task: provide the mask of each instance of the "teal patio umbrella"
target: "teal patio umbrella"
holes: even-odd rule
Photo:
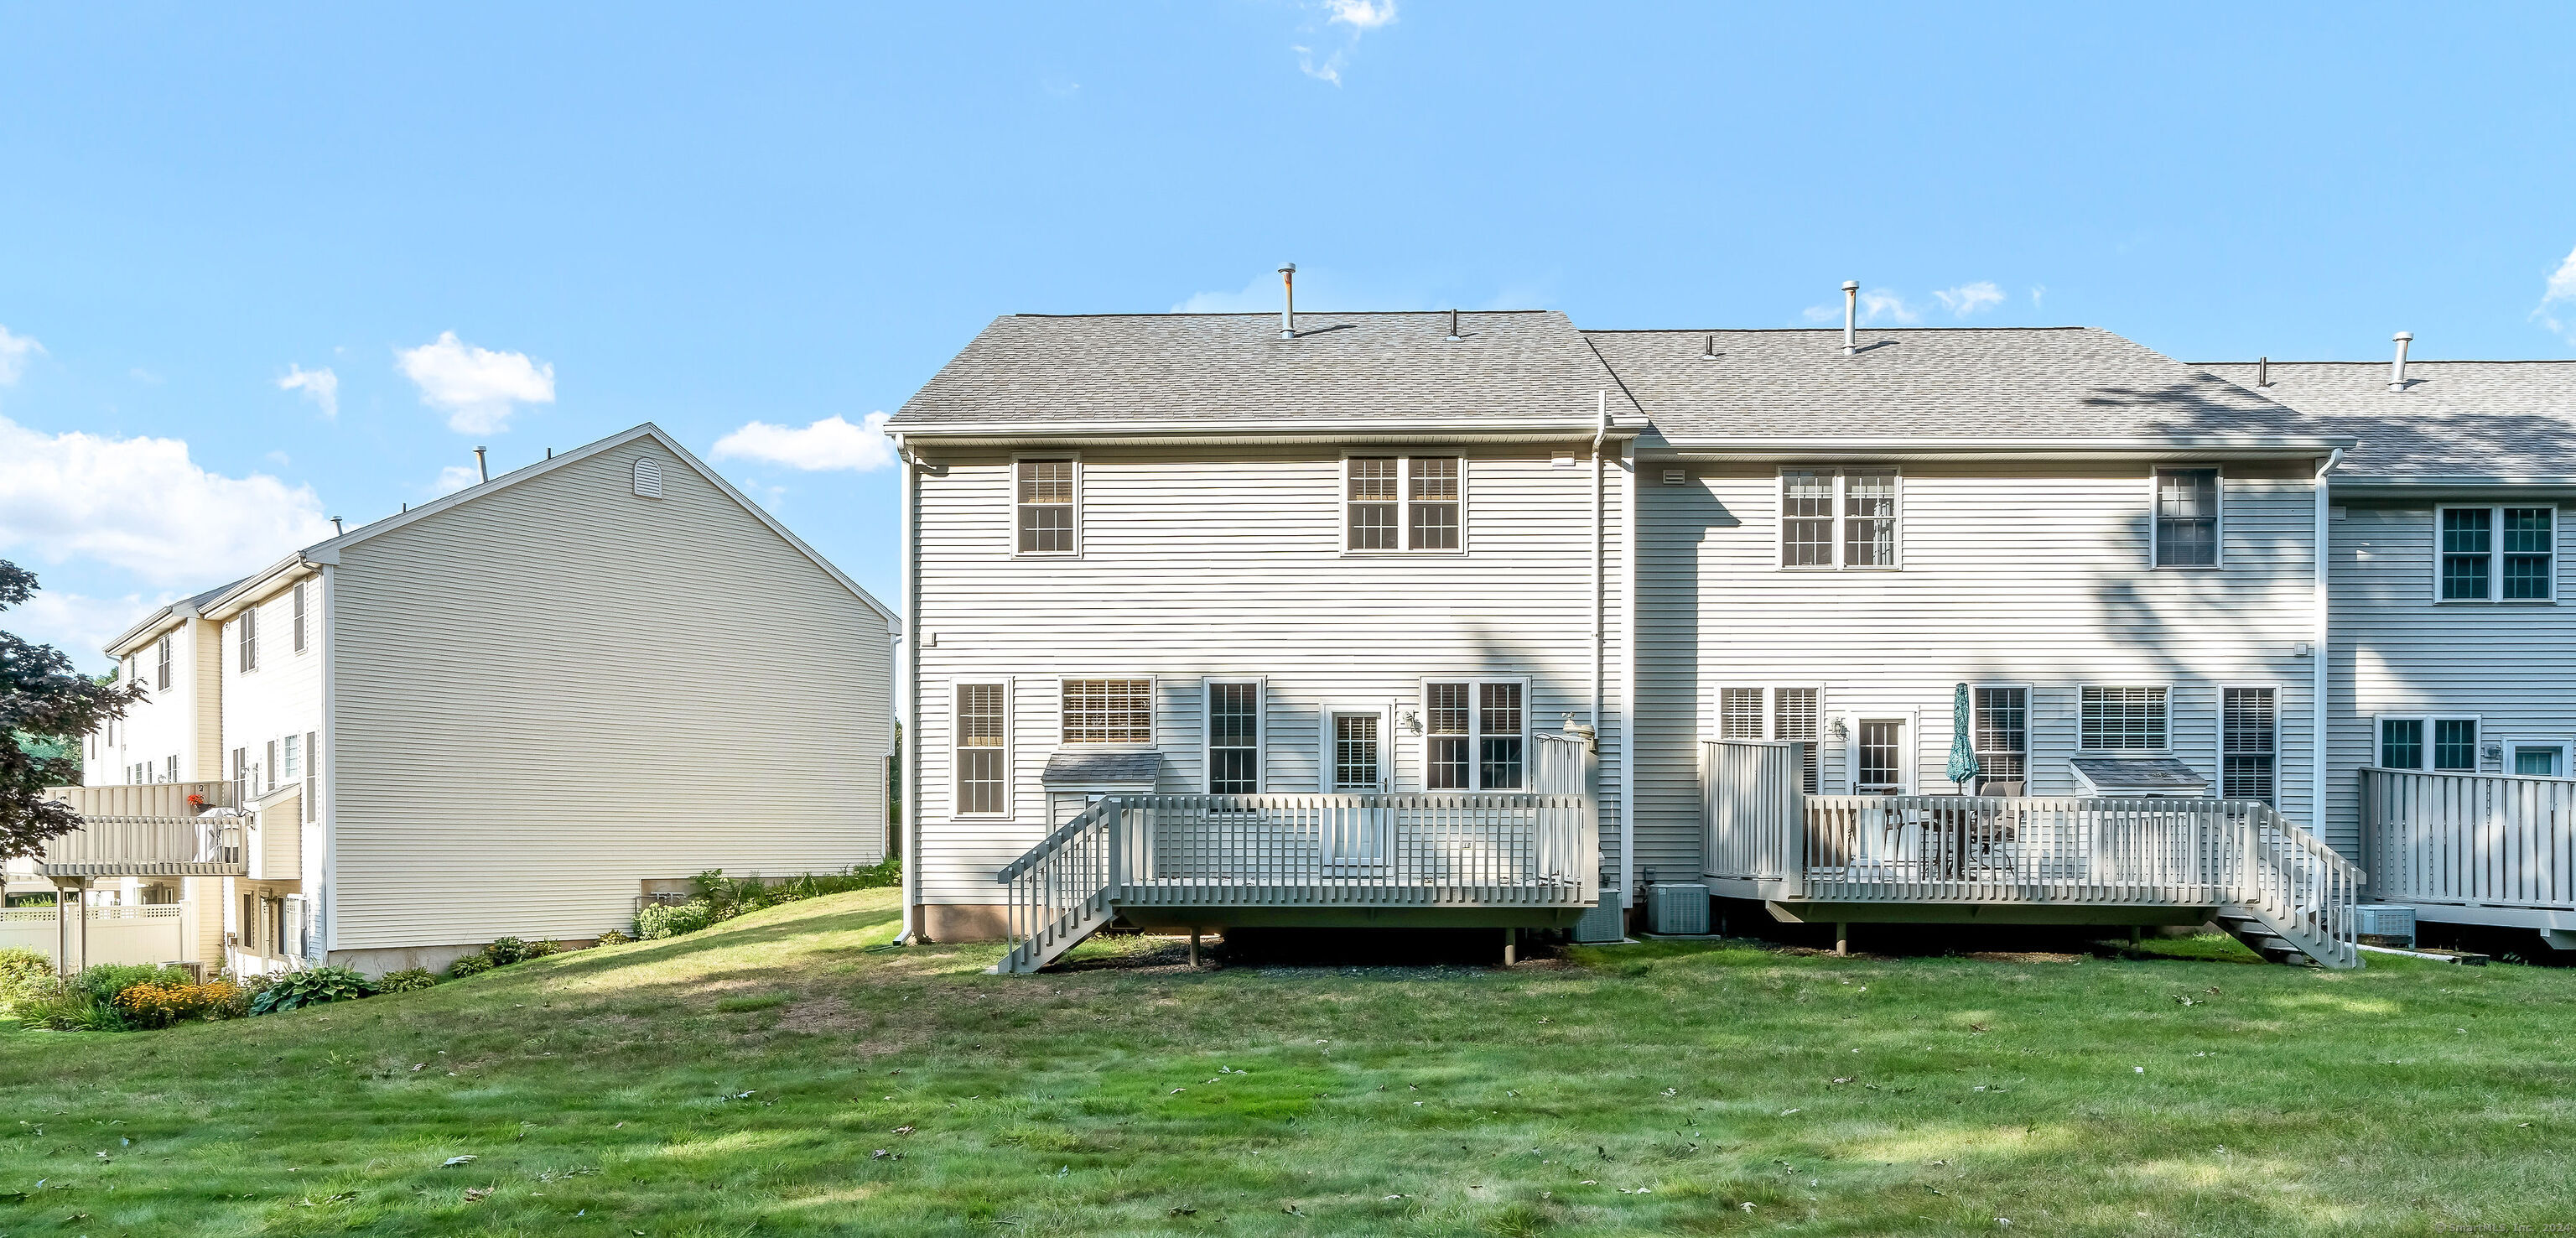
[[[1961,794],[1965,794],[1965,783],[1979,775],[1980,769],[1972,745],[1970,688],[1962,681],[1954,686],[1953,723],[1953,741],[1948,758],[1947,775],[1959,788]]]

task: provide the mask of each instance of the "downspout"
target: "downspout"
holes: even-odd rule
[[[2335,447],[2316,471],[2314,487],[2314,564],[2312,701],[2311,828],[2320,838],[2325,837],[2326,823],[2329,694],[2330,690],[2330,493],[2326,477],[2339,463],[2343,450]]]
[[[1597,393],[1597,427],[1591,450],[1592,462],[1593,540],[1592,567],[1592,689],[1589,719],[1592,731],[1591,745],[1597,771],[1604,718],[1606,646],[1606,542],[1605,459],[1603,453],[1610,424],[1606,388]],[[1621,852],[1620,889],[1623,907],[1627,904],[1633,863],[1623,835]]]
[[[918,457],[897,435],[897,452],[902,465],[903,534],[900,547],[901,597],[901,686],[898,700],[903,739],[898,759],[901,765],[902,851],[902,922],[896,941],[909,944],[917,940],[921,927],[919,914],[921,835],[919,779],[918,676],[920,616],[917,553],[918,525]]]

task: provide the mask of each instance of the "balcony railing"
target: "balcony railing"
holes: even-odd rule
[[[49,840],[38,862],[39,873],[50,876],[145,876],[240,875],[247,872],[243,827],[249,818],[229,813],[236,803],[235,784],[228,780],[123,786],[48,788],[46,797],[68,804],[84,818],[80,830]]]

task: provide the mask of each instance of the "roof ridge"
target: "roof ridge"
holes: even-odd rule
[[[1614,334],[1797,333],[1840,334],[1843,328],[1836,326],[1796,327],[1577,328],[1586,334]],[[2042,326],[1951,326],[1859,327],[1862,332],[1984,332],[2108,331],[2088,324]]]
[[[1276,319],[1278,311],[1130,311],[1126,312],[1065,313],[1017,312],[1004,316],[1018,318],[1068,319],[1114,318],[1249,318]],[[1296,313],[1331,316],[1394,315],[1497,314],[1548,314],[1562,312],[1543,308],[1509,309],[1460,309],[1391,310],[1330,310],[1300,309]]]

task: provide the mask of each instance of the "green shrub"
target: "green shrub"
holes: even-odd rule
[[[195,983],[191,974],[184,968],[148,964],[108,965],[89,966],[74,979],[75,985],[99,1001],[112,1003],[116,995],[138,985],[179,986]]]
[[[547,939],[529,944],[527,957],[532,959],[546,957],[561,953],[566,949],[562,943],[553,939]]]
[[[493,965],[485,954],[478,953],[462,956],[451,963],[447,974],[450,979],[462,979],[491,970]]]
[[[701,930],[716,921],[714,905],[705,899],[698,899],[676,905],[650,904],[637,915],[638,937],[644,940],[655,940]]]
[[[48,995],[55,990],[57,978],[52,958],[41,951],[24,948],[0,949],[0,1014],[12,1011],[22,1002]]]
[[[432,987],[439,981],[435,974],[424,968],[412,968],[388,972],[374,981],[376,991],[381,994],[390,994],[416,991]]]
[[[530,945],[515,937],[504,936],[490,943],[483,952],[484,957],[495,967],[511,965],[535,956]]]
[[[596,944],[600,946],[608,946],[628,943],[636,939],[631,934],[618,930],[612,929],[598,935]]]
[[[372,983],[361,973],[345,967],[324,967],[291,972],[278,978],[250,1002],[249,1012],[254,1015],[282,1012],[323,1003],[368,997],[375,991]]]
[[[28,1000],[17,1008],[17,1016],[28,1025],[58,1031],[123,1031],[128,1027],[111,1002],[99,998],[77,985],[61,985],[51,992]]]

